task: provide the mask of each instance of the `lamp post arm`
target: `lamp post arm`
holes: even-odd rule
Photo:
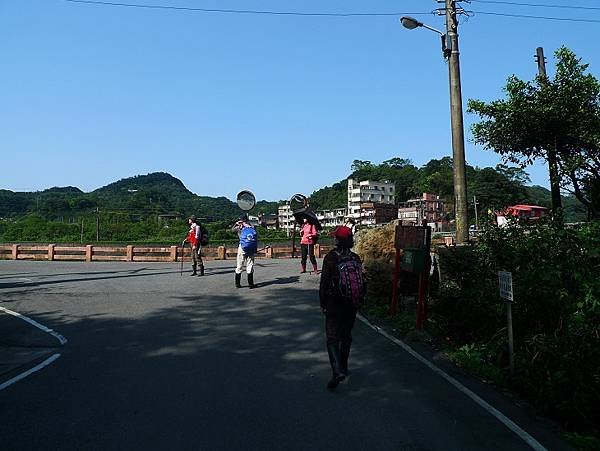
[[[444,36],[444,33],[441,31],[435,28],[429,26],[425,24],[421,24],[422,27],[437,33],[442,36]]]

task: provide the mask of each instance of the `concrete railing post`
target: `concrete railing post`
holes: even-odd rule
[[[273,249],[270,247],[269,246],[266,250],[266,255],[265,253],[266,258],[273,258]]]
[[[219,246],[217,250],[217,259],[222,260],[226,260],[226,248],[223,246]]]
[[[176,262],[177,260],[177,253],[178,247],[176,246],[171,246],[170,249],[170,255],[171,261]]]
[[[127,256],[126,254],[126,259],[128,262],[132,262],[134,253],[133,250],[133,245],[127,245],[126,250]]]
[[[321,249],[320,244],[315,244],[314,247],[314,253],[316,258],[321,258]]]
[[[87,262],[91,262],[92,260],[93,250],[93,246],[91,245],[86,245],[86,260]]]
[[[12,249],[12,256],[13,260],[17,260],[18,258],[19,249],[19,245],[17,244],[13,244]]]
[[[55,244],[49,244],[48,247],[48,259],[49,261],[53,261],[54,260],[55,252]]]

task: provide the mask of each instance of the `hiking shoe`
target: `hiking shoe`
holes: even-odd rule
[[[333,376],[329,381],[327,385],[328,390],[329,389],[335,389],[339,384],[341,382],[346,378],[346,375],[342,373]]]

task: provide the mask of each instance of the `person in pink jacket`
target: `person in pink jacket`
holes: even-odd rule
[[[301,248],[301,266],[302,268],[301,273],[306,273],[306,268],[307,256],[309,257],[313,267],[313,271],[317,274],[317,262],[314,253],[314,246],[318,237],[318,233],[315,225],[309,223],[305,217],[300,230],[301,242],[300,240]]]

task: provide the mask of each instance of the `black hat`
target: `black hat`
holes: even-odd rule
[[[247,221],[248,219],[248,214],[246,213],[244,213],[240,215],[239,220],[242,221]]]
[[[191,220],[193,221],[191,222],[196,222],[196,217],[195,215],[191,215],[189,218]]]

